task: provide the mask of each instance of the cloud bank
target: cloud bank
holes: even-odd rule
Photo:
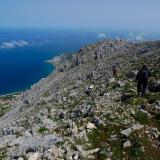
[[[139,41],[141,41],[145,40],[146,33],[140,33],[140,34],[136,36],[136,40]]]
[[[0,48],[5,49],[13,48],[20,47],[27,46],[30,44],[26,41],[22,40],[17,40],[19,41],[15,41],[3,42],[1,43]]]
[[[129,34],[127,38],[128,40],[135,41],[145,41],[147,38],[147,34],[143,32],[139,33],[136,33],[133,32],[129,33]]]

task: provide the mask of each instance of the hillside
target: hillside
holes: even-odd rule
[[[13,105],[2,103],[0,107],[0,159],[23,160],[27,159],[32,160],[91,160],[138,160],[159,160],[160,154],[160,41],[145,42],[139,43],[134,43],[122,40],[104,40],[80,49],[77,53],[60,56],[50,61],[56,66],[56,73],[51,73],[48,77],[41,80],[29,90],[15,97],[6,97],[5,101],[12,99],[16,101]],[[151,71],[152,76],[149,81],[149,93],[143,98],[137,96],[135,77],[137,72],[141,67],[144,62]],[[113,78],[112,73],[112,67],[113,63],[117,63],[119,69],[117,79]]]

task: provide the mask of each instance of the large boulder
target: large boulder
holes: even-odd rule
[[[130,79],[135,78],[138,72],[137,70],[133,70],[127,74],[126,77]]]
[[[142,129],[144,126],[140,124],[133,124],[131,128],[127,128],[127,129],[121,131],[121,134],[128,137],[132,132]]]

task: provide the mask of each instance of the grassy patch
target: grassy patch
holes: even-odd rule
[[[129,103],[131,105],[136,105],[134,106],[142,105],[144,103],[144,99],[143,99],[140,97],[130,97],[132,98],[128,99],[127,103]]]
[[[119,159],[119,160],[123,159],[123,147],[122,143],[120,139],[116,139],[118,140],[111,142],[110,146],[111,144],[111,151],[115,154],[113,155],[114,159],[115,160]]]
[[[93,148],[97,147],[101,147],[102,143],[106,141],[107,141],[108,136],[107,133],[107,129],[105,130],[106,129],[101,130],[103,129],[95,129],[89,133],[88,136],[89,140],[93,146]]]
[[[140,123],[146,125],[144,124],[149,124],[149,117],[147,116],[148,115],[142,112],[138,111],[139,112],[136,112],[134,116],[135,120],[136,120]]]
[[[87,105],[96,106],[96,103],[95,102],[90,100],[90,101],[87,102]]]
[[[143,133],[142,132],[140,137],[139,134],[135,133],[134,135],[134,133],[130,135],[129,138],[132,144],[133,145],[129,148],[125,150],[125,156],[124,154],[125,159],[130,159],[135,160],[139,159],[140,160],[159,160],[160,153],[158,152],[160,151],[154,150],[156,149],[152,146],[151,142],[149,142],[145,134]]]
[[[158,79],[160,78],[160,70],[158,68],[154,70],[154,76],[157,80]]]
[[[133,157],[132,158],[133,160],[137,160],[138,159],[143,155],[142,145],[142,141],[141,140],[137,135],[131,134],[129,137],[130,140],[132,145],[131,146],[130,148],[124,149],[125,150],[125,154],[124,157],[129,158]]]
[[[91,148],[88,149],[100,148],[99,149],[101,150],[98,153],[94,154],[95,158],[100,160],[104,160],[109,157],[109,153],[107,149],[108,149],[108,143],[111,147],[111,150],[114,154],[115,159],[121,159],[123,154],[122,149],[122,144],[118,135],[117,140],[112,141],[108,140],[110,139],[110,135],[115,134],[119,135],[120,128],[121,127],[113,126],[111,127],[103,127],[96,129],[92,130],[88,135],[89,142],[91,143]]]
[[[114,82],[110,82],[107,89],[109,90],[113,90],[117,88],[118,86],[119,88],[119,86],[116,81],[112,81]]]
[[[49,97],[50,96],[50,92],[48,91],[47,91],[41,96],[45,97]]]
[[[160,100],[160,93],[156,92],[158,93],[151,93],[148,95],[146,95],[146,99],[147,98],[149,103],[153,103],[159,100]]]
[[[130,89],[134,87],[133,86],[131,82],[127,82],[124,87],[123,90],[124,92],[128,92],[132,90]]]
[[[7,154],[6,148],[0,148],[0,160],[3,160],[7,157],[6,152]]]
[[[159,131],[160,129],[160,113],[158,113],[158,115],[157,113],[153,119],[152,117],[152,122],[153,126],[157,127]]]
[[[106,150],[106,142],[108,137],[107,133],[107,129],[105,130],[95,129],[88,134],[89,141],[91,144],[91,148],[88,149],[91,149],[100,148],[100,152],[98,152],[95,154],[94,155],[96,159],[98,159],[103,160],[105,156],[106,159],[107,158],[109,158],[104,155],[103,156],[102,151],[105,152]]]
[[[1,107],[0,108],[0,117],[2,117],[8,110],[9,112],[10,106],[4,107],[5,106]]]
[[[48,131],[50,130],[44,127],[43,127],[39,129],[39,133],[43,133]]]

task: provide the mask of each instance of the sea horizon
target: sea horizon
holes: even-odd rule
[[[86,45],[105,39],[115,39],[119,38],[126,39],[132,41],[158,40],[160,36],[157,34],[149,34],[145,32],[141,32],[135,31],[136,32],[124,31],[90,31],[86,30],[56,29],[23,29],[15,29],[17,28],[9,29],[10,28],[3,29],[1,27],[0,32],[0,73],[1,77],[0,82],[0,95],[9,94],[15,92],[23,91],[30,88],[34,84],[38,82],[42,78],[47,77],[50,73],[54,71],[54,66],[45,61],[52,59],[56,56],[58,56],[66,52],[75,52]]]

